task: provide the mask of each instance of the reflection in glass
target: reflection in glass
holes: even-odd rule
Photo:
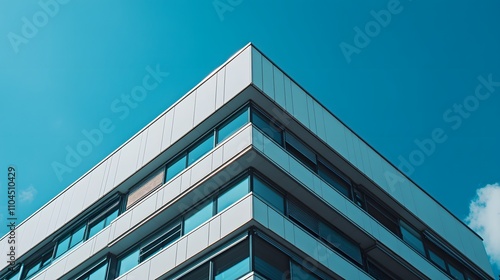
[[[198,226],[212,217],[213,213],[213,202],[210,200],[192,210],[186,217],[184,221],[184,234],[186,234]]]
[[[174,177],[186,168],[186,155],[183,155],[183,156],[170,163],[167,167],[166,181],[168,181]]]
[[[248,121],[248,109],[245,109],[232,118],[226,123],[219,128],[217,134],[217,143],[219,143],[223,141],[239,129],[245,125]]]
[[[240,182],[234,186],[231,187],[219,196],[217,200],[217,213],[218,213],[225,209],[244,196],[249,192],[249,177],[247,177]]]

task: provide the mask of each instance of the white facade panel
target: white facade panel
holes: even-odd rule
[[[251,84],[251,48],[248,48],[243,51],[226,65],[225,87],[224,98],[224,102],[227,102],[239,93],[249,85]]]
[[[132,280],[149,279],[153,279],[151,278],[150,277],[150,266],[151,262],[147,261],[149,262],[140,263],[142,264],[136,267],[127,274],[126,279],[127,280]]]
[[[278,104],[283,108],[287,107],[286,106],[285,94],[284,81],[284,76],[283,74],[277,67],[273,66],[274,82],[274,92],[275,96],[274,101]]]
[[[286,105],[285,107],[286,111],[293,115],[294,114],[294,110],[292,88],[292,83],[291,79],[287,76],[285,74],[284,78],[284,82],[285,96]]]
[[[144,160],[145,152],[147,145],[148,136],[149,132],[149,126],[148,129],[144,130],[141,134],[141,141],[140,145],[138,158],[137,160],[137,164],[136,168],[138,169],[144,165]]]
[[[226,67],[224,66],[217,72],[216,77],[217,82],[216,85],[216,109],[219,109],[225,102],[224,98],[225,84],[225,79]]]
[[[137,170],[139,159],[138,160],[140,150],[141,140],[143,133],[141,133],[134,138],[129,142],[121,150],[120,161],[118,167],[117,173],[115,179],[115,184],[120,184]]]
[[[309,127],[309,118],[307,110],[307,102],[306,93],[296,84],[292,82],[291,85],[292,94],[293,106],[294,117],[297,119],[307,127]]]
[[[115,228],[113,238],[114,240],[123,234],[131,228],[131,221],[133,213],[132,211],[127,211],[124,213],[117,219],[113,222]]]
[[[108,173],[106,177],[104,191],[105,189],[105,193],[108,193],[111,189],[115,187],[115,180],[118,169],[118,165],[120,160],[121,152],[120,150],[115,153],[109,158],[107,160],[109,163]]]
[[[212,219],[209,223],[208,245],[211,245],[218,241],[221,237],[221,220],[220,215],[215,216],[217,217],[212,218]]]
[[[213,76],[203,83],[196,91],[196,98],[194,116],[194,122],[195,124],[199,123],[205,119],[211,114],[215,111],[216,105],[215,107],[216,95],[216,77]]]
[[[327,126],[324,120],[323,115],[323,110],[324,110],[321,105],[317,102],[313,101],[314,118],[316,123],[316,134],[322,139],[327,139],[326,136],[326,128]]]
[[[263,58],[262,62],[263,82],[263,91],[267,94],[273,99],[275,98],[274,89],[274,71],[273,69],[274,67],[268,59]]]
[[[315,134],[318,134],[317,126],[316,122],[316,118],[314,104],[315,102],[311,96],[306,94],[307,108],[309,124],[308,128]]]
[[[167,271],[172,270],[175,266],[175,260],[177,247],[175,243],[173,245],[168,247],[163,252],[158,254],[150,260],[150,276],[152,279],[156,279]]]
[[[100,198],[101,188],[103,186],[107,176],[106,171],[108,163],[109,165],[109,159],[95,168],[92,173],[87,187],[86,188],[86,193],[84,197],[84,205],[88,205],[92,204]],[[71,219],[75,217],[83,208],[76,208],[73,203],[74,193],[77,192],[77,188],[85,188],[85,186],[80,185],[77,183],[71,188],[72,190],[71,207],[63,207],[63,209],[67,209],[68,213],[67,219]]]
[[[336,150],[339,154],[345,158],[349,157],[345,135],[345,129],[339,121],[330,114],[323,109],[323,117],[325,125],[326,133],[326,139],[322,139],[327,143]]]
[[[194,115],[195,107],[195,100],[196,102],[195,95],[191,95],[185,96],[182,102],[178,103],[175,109],[172,131],[172,136],[171,140],[173,144],[175,142],[179,139],[190,130],[193,128]]]
[[[210,223],[205,223],[200,227],[190,233],[187,237],[187,258],[190,258],[207,247],[208,247],[209,243],[209,231]]]
[[[159,154],[160,150],[161,152],[162,141],[164,134],[163,132],[166,118],[165,115],[155,121],[148,129],[146,144],[143,157],[142,164],[143,165],[150,161]]]
[[[252,49],[252,81],[255,86],[261,90],[263,90],[263,82],[262,77],[263,79],[262,68],[262,54],[254,48],[250,48]]]
[[[247,196],[245,199],[241,200],[237,203],[232,205],[221,213],[221,235],[225,236],[225,235],[229,234],[239,227],[245,222],[248,221],[252,218],[252,203],[251,196]]]
[[[72,202],[72,197],[74,190],[75,189],[71,188],[66,190],[63,194],[58,197],[58,199],[62,200],[62,203],[61,210],[58,216],[57,224],[57,228],[59,228],[64,225],[67,221],[67,217],[68,211],[65,210],[69,208],[69,207]],[[23,231],[25,231],[24,228],[24,223],[23,226]],[[41,235],[38,237],[43,238]],[[28,221],[26,221],[27,225]]]
[[[171,145],[172,141],[172,130],[175,112],[176,107],[172,107],[164,116],[165,117],[163,133],[162,139],[161,150],[162,151],[164,150]]]

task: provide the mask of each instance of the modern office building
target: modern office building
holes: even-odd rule
[[[147,126],[22,223],[17,230],[17,264],[11,272],[7,262],[1,263],[0,279],[52,280],[57,279],[195,279],[494,279],[481,238],[375,151],[253,46],[249,44],[233,56]],[[8,244],[5,235],[0,243],[2,252],[7,252]]]

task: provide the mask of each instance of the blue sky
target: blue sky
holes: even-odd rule
[[[8,165],[17,168],[18,200],[18,218],[23,220],[96,164],[158,115],[250,40],[287,73],[397,167],[406,159],[414,168],[404,168],[413,180],[462,220],[468,216],[471,200],[476,200],[472,218],[486,240],[500,231],[500,200],[500,166],[500,85],[500,16],[500,2],[491,0],[475,1],[345,1],[266,1],[260,0],[122,1],[0,1],[0,167],[1,189],[5,188]],[[88,153],[62,174],[53,171],[55,162],[64,163],[69,150],[77,148],[87,132],[99,128],[101,120],[107,120],[108,130]],[[163,73],[141,102],[129,103],[124,98],[152,69]],[[500,263],[500,241],[488,243],[493,259]],[[5,223],[6,196],[0,200],[1,225]],[[427,143],[427,151],[415,143]],[[440,133],[431,145],[428,140]],[[476,197],[477,190],[483,190],[481,197]],[[2,226],[0,234],[8,230]]]

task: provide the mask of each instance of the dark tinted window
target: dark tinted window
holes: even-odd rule
[[[284,213],[284,200],[283,196],[273,189],[265,184],[261,180],[254,176],[253,179],[253,192],[262,199],[269,204],[282,213]]]
[[[218,213],[225,209],[247,194],[249,191],[249,185],[250,179],[251,178],[247,177],[246,178],[239,182],[235,185],[226,190],[221,194],[218,196],[217,201],[217,213]]]
[[[210,264],[208,263],[206,263],[197,268],[183,276],[177,279],[182,280],[209,280],[209,270]]]
[[[425,251],[424,246],[421,239],[420,234],[411,227],[404,222],[400,220],[400,227],[402,239],[405,241],[412,247],[423,255],[425,256]]]
[[[217,131],[217,143],[221,142],[231,135],[246,124],[247,122],[248,124],[248,109],[245,109],[240,112],[235,116],[234,116],[227,122],[220,127]]]
[[[322,178],[332,186],[343,194],[348,197],[351,197],[350,192],[350,184],[344,180],[336,174],[330,169],[321,163],[319,163],[318,168],[318,175]]]
[[[181,224],[179,223],[174,226],[168,228],[152,238],[149,242],[142,247],[140,251],[140,261],[143,261],[167,246],[176,240],[181,237]]]
[[[174,177],[187,167],[186,164],[186,156],[184,153],[184,155],[178,158],[174,161],[168,164],[167,167],[166,181],[168,181]]]
[[[259,129],[272,139],[281,145],[283,144],[283,140],[282,131],[278,126],[260,113],[255,110],[253,110],[252,115],[252,124],[259,128]]]
[[[354,242],[349,239],[335,229],[328,225],[320,221],[320,233],[319,235],[331,245],[339,250],[362,266],[363,259],[362,261],[362,255],[360,247]]]
[[[191,211],[190,213],[186,215],[184,222],[184,234],[188,233],[189,232],[203,223],[211,218],[213,214],[213,203],[211,199],[192,210]]]
[[[374,200],[368,197],[367,196],[366,202],[367,206],[366,207],[367,212],[373,217],[386,227],[391,231],[397,235],[399,235],[399,225],[396,216],[391,213],[384,207]]]
[[[291,265],[291,279],[294,280],[321,280],[317,276],[312,273],[294,262],[292,262]]]
[[[303,208],[305,207],[295,202],[290,201],[288,204],[289,216],[294,220],[300,224],[316,234],[320,233],[319,232],[319,222],[317,218],[311,213],[307,210]]]
[[[290,133],[286,133],[286,150],[290,152],[293,155],[300,161],[314,171],[316,171],[316,156],[314,152],[308,147]]]
[[[214,138],[212,133],[211,135],[207,137],[200,142],[195,145],[188,153],[188,163],[186,164],[190,165],[194,162],[200,158],[212,149],[214,145]]]
[[[254,255],[254,269],[260,274],[270,279],[289,279],[289,261],[288,256],[273,246],[268,243],[257,237],[253,239]]]
[[[214,266],[214,280],[222,280],[237,279],[250,271],[250,266],[249,245],[247,240],[235,246],[213,260]]]

